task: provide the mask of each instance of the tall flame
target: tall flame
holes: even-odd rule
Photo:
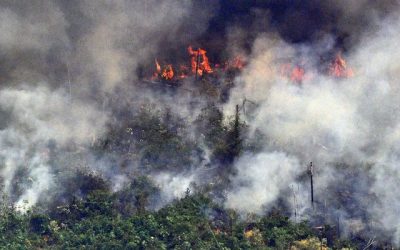
[[[329,68],[329,75],[340,78],[345,78],[352,77],[354,74],[352,69],[348,67],[346,61],[342,58],[341,53],[338,53],[335,58],[331,64]]]
[[[154,80],[160,78],[167,80],[172,80],[172,79],[174,76],[174,72],[173,68],[171,64],[166,65],[163,69],[157,59],[155,59],[156,70],[153,74],[152,78],[150,79]]]
[[[190,45],[188,48],[188,52],[191,57],[191,70],[193,74],[196,74],[196,70],[197,70],[197,74],[201,76],[204,73],[212,73],[213,71],[210,65],[208,57],[206,55],[206,50],[199,48],[197,49],[199,50],[193,50],[193,49]]]
[[[155,59],[156,69],[157,73],[161,73],[161,67],[157,59]]]
[[[201,48],[194,50],[190,45],[187,49],[190,56],[190,66],[183,64],[179,65],[174,68],[172,64],[168,64],[164,65],[160,64],[156,58],[155,61],[155,71],[150,79],[154,80],[158,80],[162,79],[167,80],[174,80],[184,79],[190,75],[190,74],[200,76],[207,74],[213,73],[214,71],[210,64],[209,60],[206,54],[208,52]],[[215,68],[218,69],[218,72],[222,72],[230,70],[242,70],[245,66],[245,61],[242,56],[237,56],[232,59],[221,64],[215,64]]]

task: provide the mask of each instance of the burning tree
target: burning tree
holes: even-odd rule
[[[208,52],[204,49],[199,47],[198,49],[193,49],[191,45],[187,49],[190,59],[190,64],[181,64],[175,67],[171,64],[168,63],[164,65],[160,64],[156,58],[155,61],[155,71],[150,79],[155,80],[164,80],[169,81],[185,79],[189,76],[195,76],[196,79],[203,76],[207,74],[215,74],[216,72],[213,68],[206,54]],[[219,70],[217,72],[229,72],[233,71],[236,72],[240,71],[244,68],[246,64],[243,56],[236,56],[232,59],[228,60],[222,63],[215,63],[214,68]]]
[[[201,76],[205,73],[212,73],[213,71],[210,65],[208,57],[206,55],[206,50],[200,48],[199,47],[197,51],[193,50],[191,46],[188,47],[188,52],[191,58],[191,69],[192,73]]]
[[[348,67],[346,62],[343,58],[341,54],[342,53],[338,53],[332,63],[330,64],[328,72],[329,75],[332,76],[339,78],[346,78],[351,77],[354,75],[353,70],[349,67]]]

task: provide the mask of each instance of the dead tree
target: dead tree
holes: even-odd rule
[[[294,212],[295,222],[297,222],[297,202],[296,193],[294,188],[291,184],[291,187],[293,195],[293,200]]]
[[[314,209],[314,193],[313,178],[313,164],[314,163],[310,162],[309,169],[310,180],[311,194],[311,204]]]
[[[246,111],[245,107],[246,103],[247,102],[251,104],[256,105],[256,103],[252,101],[247,99],[248,98],[244,98],[242,105],[243,115],[246,115]]]

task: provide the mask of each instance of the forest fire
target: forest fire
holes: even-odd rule
[[[280,75],[294,83],[302,83],[303,81],[311,79],[313,77],[307,73],[304,66],[297,64],[284,63],[280,68]],[[323,73],[336,78],[348,78],[354,76],[353,70],[348,66],[344,58],[343,58],[339,52],[330,64],[327,71],[324,70]]]
[[[174,72],[171,64],[165,66],[161,75],[162,78],[166,80],[171,80],[174,76]]]
[[[172,79],[174,76],[174,71],[172,65],[170,64],[165,65],[163,68],[161,66],[157,59],[155,59],[156,70],[151,78],[153,80],[155,80],[160,77],[161,79],[168,80],[172,80]]]
[[[190,45],[187,50],[190,57],[190,64],[182,64],[174,68],[172,64],[166,64],[162,66],[156,58],[155,61],[155,67],[156,69],[151,78],[151,80],[166,80],[168,81],[185,79],[189,76],[194,76],[199,77],[203,76],[207,74],[212,74],[216,72],[211,65],[209,59],[206,55],[207,51],[201,48],[195,50]],[[224,72],[232,70],[237,71],[241,71],[246,65],[245,61],[242,56],[237,56],[221,64],[218,63],[214,64],[214,68],[219,72]]]
[[[191,76],[201,77],[207,74],[215,74],[219,72],[242,71],[246,64],[245,58],[241,56],[237,56],[220,64],[220,63],[211,64],[208,57],[206,56],[207,50],[200,48],[194,49],[190,45],[187,49],[190,59],[190,64],[182,64],[176,67],[171,64],[166,64],[162,66],[156,58],[155,63],[156,70],[152,75],[151,80],[167,80],[165,81],[181,80]],[[280,75],[294,83],[300,84],[307,80],[311,79],[312,77],[306,70],[303,62],[298,64],[286,63],[282,63],[279,69]],[[341,53],[338,53],[329,65],[328,70],[321,72],[323,73],[336,78],[348,78],[354,75],[353,71],[347,64]]]
[[[197,51],[193,50],[191,46],[188,47],[188,52],[191,58],[191,72],[195,75],[197,71],[197,75],[202,76],[204,72],[205,73],[212,73],[213,71],[210,65],[208,57],[206,55],[206,50],[200,48],[199,47]]]
[[[190,67],[183,64],[178,67],[179,69],[176,73],[172,65],[173,64],[168,64],[162,67],[161,66],[157,59],[155,61],[156,71],[153,73],[152,80],[160,79],[170,81],[174,79],[174,75],[178,79],[182,79],[186,78],[189,74],[198,76],[202,76],[205,74],[210,74],[214,72],[211,66],[208,58],[206,55],[206,50],[199,48],[195,50],[189,45],[188,51],[190,58]]]
[[[22,1],[2,0],[0,4],[1,31],[0,96],[0,245],[0,249],[180,249],[184,248],[203,249],[400,249],[400,111],[398,107],[400,72],[400,0],[306,1],[260,1],[196,0],[132,1],[127,0],[99,1]]]

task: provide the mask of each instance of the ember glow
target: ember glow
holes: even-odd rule
[[[172,80],[174,76],[174,72],[173,68],[171,64],[169,64],[165,66],[161,75],[162,78],[166,80]]]
[[[232,61],[230,65],[228,66],[231,68],[241,70],[244,68],[245,64],[245,63],[242,57],[240,56],[236,56]]]
[[[187,50],[190,58],[190,64],[181,64],[175,68],[172,64],[161,65],[157,59],[155,59],[155,71],[150,79],[155,80],[164,80],[168,81],[185,79],[189,76],[195,76],[200,77],[206,75],[212,75],[218,73],[224,73],[230,71],[236,71],[241,72],[246,65],[246,61],[243,56],[234,56],[233,58],[222,63],[215,63],[213,68],[206,54],[208,52],[202,48],[194,49],[190,45]],[[304,64],[304,62],[299,64],[283,63],[279,67],[279,72],[281,76],[296,84],[300,84],[312,78],[312,74],[306,71]],[[348,78],[354,76],[354,72],[347,64],[341,53],[337,53],[335,57],[329,65],[328,70],[320,73],[337,78]],[[265,70],[267,69],[268,65],[265,65]]]
[[[234,58],[223,63],[223,70],[226,71],[232,70],[236,70],[240,71],[243,70],[246,65],[245,60],[243,56],[234,56],[236,57],[232,57]],[[221,68],[221,65],[217,64],[216,67]]]
[[[312,79],[312,75],[306,71],[305,67],[301,65],[295,64],[286,63],[281,65],[279,71],[281,76],[289,80],[294,83],[301,83],[308,80]],[[354,76],[353,70],[347,64],[345,60],[339,52],[329,65],[328,70],[320,73],[322,74],[326,74],[332,77],[339,78],[348,78]]]
[[[297,66],[293,66],[290,64],[283,64],[281,67],[280,72],[282,76],[288,79],[294,83],[302,83],[305,78],[305,71],[303,67],[296,65]]]

